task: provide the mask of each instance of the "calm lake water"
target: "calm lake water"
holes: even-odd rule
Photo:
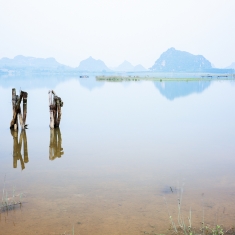
[[[169,216],[167,210],[177,224],[178,194],[183,190],[182,215],[187,224],[190,208],[192,212],[192,225],[197,228],[203,220],[211,225],[222,224],[228,228],[235,225],[235,81],[193,82],[96,82],[94,77],[86,78],[56,78],[0,77],[0,105],[1,109],[0,136],[0,194],[4,186],[10,196],[14,186],[16,194],[24,193],[22,206],[16,206],[14,210],[2,212],[0,216],[0,234],[71,234],[74,226],[74,234],[86,235],[91,234],[103,235],[110,234],[148,234],[165,233],[169,227]],[[28,92],[28,107],[27,122],[29,129],[24,133],[11,133],[9,126],[12,117],[11,90],[14,87]],[[50,131],[49,124],[48,91],[52,89],[63,99],[62,117],[60,129]],[[14,153],[12,144],[17,144],[21,136],[27,140],[28,156],[24,152],[23,146]]]

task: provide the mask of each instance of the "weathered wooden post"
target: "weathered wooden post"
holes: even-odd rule
[[[23,92],[23,96],[22,94],[23,98],[23,123],[24,127],[28,125],[24,124],[26,123],[27,111],[27,99],[28,95],[27,92]]]
[[[21,127],[22,130],[28,127],[27,126],[25,123],[26,122],[27,110],[27,96],[28,96],[27,92],[21,91],[20,93],[20,97],[17,96],[15,88],[13,88],[12,91],[12,100],[13,116],[12,120],[10,124],[10,129],[18,130],[18,116],[19,118],[19,119]],[[22,117],[20,104],[23,98],[23,117]]]
[[[61,111],[61,107],[63,106],[63,102],[62,102],[60,97],[55,96],[55,99],[57,111],[57,116],[55,124],[55,127],[59,127],[61,119],[62,112]]]
[[[18,129],[18,122],[17,120],[18,114],[20,111],[20,104],[22,97],[23,96],[17,97],[19,96],[15,95],[15,90],[16,89],[12,90],[12,105],[14,105],[13,110],[13,118],[10,124],[10,128],[12,129],[16,129],[14,130]]]
[[[54,117],[53,113],[54,105],[54,100],[53,96],[52,91],[50,91],[48,92],[49,96],[49,105],[50,119],[50,128],[53,129],[54,127]]]
[[[12,92],[12,106],[13,114],[14,116],[14,111],[17,99],[15,87],[14,89],[13,87]],[[14,122],[14,130],[17,130],[18,128],[18,119],[15,124]]]
[[[53,90],[51,90],[48,92],[49,96],[49,103],[50,121],[50,128],[53,129],[60,126],[61,117],[62,113],[61,108],[63,105],[63,103],[60,97],[59,98]]]

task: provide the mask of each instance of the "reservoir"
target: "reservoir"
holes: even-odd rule
[[[38,234],[75,234],[84,235],[93,234],[102,235],[167,234],[171,223],[170,217],[178,224],[178,207],[180,199],[180,215],[188,227],[190,214],[192,226],[199,229],[202,223],[212,226],[219,224],[228,229],[235,225],[235,84],[233,80],[191,81],[135,81],[114,82],[96,81],[94,74],[88,78],[70,77],[0,77],[0,106],[1,110],[0,135],[0,195],[2,200],[2,190],[7,198],[12,197],[12,191],[21,198],[21,205],[16,205],[14,209],[2,211],[0,215],[0,234]],[[28,129],[23,133],[10,131],[9,126],[12,116],[11,89],[16,88],[18,94],[20,89],[28,93],[28,108],[27,119]],[[64,102],[60,127],[50,131],[49,122],[48,91],[53,89]],[[24,151],[24,145],[27,141],[27,155]],[[24,140],[20,147],[20,139]],[[19,147],[14,149],[14,144]]]

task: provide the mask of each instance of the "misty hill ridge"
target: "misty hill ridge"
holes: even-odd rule
[[[125,60],[124,62],[120,64],[117,68],[114,69],[117,71],[132,71],[134,66],[129,62]]]
[[[226,67],[226,69],[235,69],[235,62],[233,62],[230,66]]]
[[[66,67],[66,66],[59,63],[53,58],[45,58],[47,59],[42,58],[28,57],[20,55],[16,56],[12,59],[7,58],[5,57],[1,59],[0,60],[0,66],[1,68],[24,67],[43,68],[41,67],[48,68],[55,68],[63,66],[61,67]]]
[[[93,58],[90,55],[90,57],[86,59],[81,61],[79,65],[76,69],[83,71],[88,71],[92,72],[97,71],[97,72],[100,71],[110,71],[110,69],[106,66],[104,62],[100,60],[97,60]]]
[[[53,72],[58,72],[57,69],[60,71],[67,72],[85,71],[90,72],[118,71],[129,72],[136,72],[147,71],[141,64],[134,66],[129,62],[125,60],[124,62],[117,67],[109,69],[103,61],[95,59],[91,57],[81,61],[78,67],[74,69],[68,66],[63,65],[58,62],[53,58],[42,58],[28,57],[19,55],[11,59],[5,57],[0,60],[0,64],[1,74],[8,74],[7,70],[11,70],[20,72],[28,70],[32,72],[38,72],[42,71]],[[176,49],[172,47],[167,50],[168,51],[163,52],[159,58],[150,69],[155,72],[200,72],[223,73],[234,73],[235,67],[235,61],[228,67],[223,69],[215,68],[212,65],[204,56],[200,55],[194,55],[188,52],[176,50]]]
[[[140,71],[144,71],[148,70],[141,65],[141,64],[134,66],[129,62],[125,60],[125,61],[116,68],[112,69],[116,71],[125,71],[125,72],[129,71],[133,71],[135,72]]]
[[[137,71],[135,72],[140,71],[147,71],[147,69],[140,64],[139,64],[135,66],[134,67],[134,71]]]
[[[158,60],[155,63],[150,69],[151,70],[161,72],[200,72],[205,70],[212,69],[212,65],[211,64],[204,56],[200,55],[194,55],[188,52],[177,50],[173,47],[162,53]]]

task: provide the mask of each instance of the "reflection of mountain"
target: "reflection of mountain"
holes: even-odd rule
[[[59,84],[70,80],[75,78],[79,82],[81,86],[91,91],[96,88],[101,88],[106,83],[101,81],[97,82],[95,76],[101,74],[88,73],[86,74],[90,77],[88,78],[69,77],[63,76],[38,76],[32,77],[34,76],[12,76],[0,77],[0,86],[4,88],[12,88],[13,84],[17,89],[21,88],[25,90],[35,88],[45,88],[52,89]],[[154,82],[156,88],[160,91],[162,95],[171,100],[175,98],[188,95],[192,93],[197,93],[201,92],[209,86],[211,82],[199,81],[193,82]],[[188,77],[188,74],[180,74],[180,78]],[[137,73],[131,73],[131,76],[136,76],[140,74]],[[141,76],[146,76],[149,74],[141,73],[140,77]],[[124,76],[129,76],[129,74],[125,72]],[[128,85],[128,83],[123,83],[124,86]],[[173,76],[177,78],[177,73]]]
[[[10,88],[14,85],[17,89],[20,88],[27,90],[27,89],[36,88],[46,88],[50,89],[62,82],[68,81],[71,79],[76,79],[79,81],[80,85],[90,90],[104,86],[104,82],[96,82],[95,77],[94,75],[90,76],[88,72],[89,78],[79,78],[75,77],[59,76],[11,76],[1,77],[0,75],[0,86],[4,88]]]
[[[210,86],[211,82],[209,81],[204,81],[186,82],[182,82],[178,81],[180,82],[154,82],[155,87],[159,90],[161,94],[167,98],[167,99],[172,100],[176,98],[185,96],[189,95],[193,93],[200,93],[202,92]]]
[[[96,77],[91,76],[93,77],[85,78],[80,78],[79,81],[80,85],[88,89],[89,90],[93,90],[95,88],[99,88],[103,86],[104,84],[104,82],[97,82],[95,78]]]
[[[6,88],[10,88],[13,86],[17,88],[21,88],[26,90],[32,88],[50,88],[54,87],[59,83],[64,81],[68,79],[68,77],[62,76],[39,76],[41,75],[35,76],[37,75],[32,76],[28,75],[30,76],[0,76],[0,83],[1,87]]]

